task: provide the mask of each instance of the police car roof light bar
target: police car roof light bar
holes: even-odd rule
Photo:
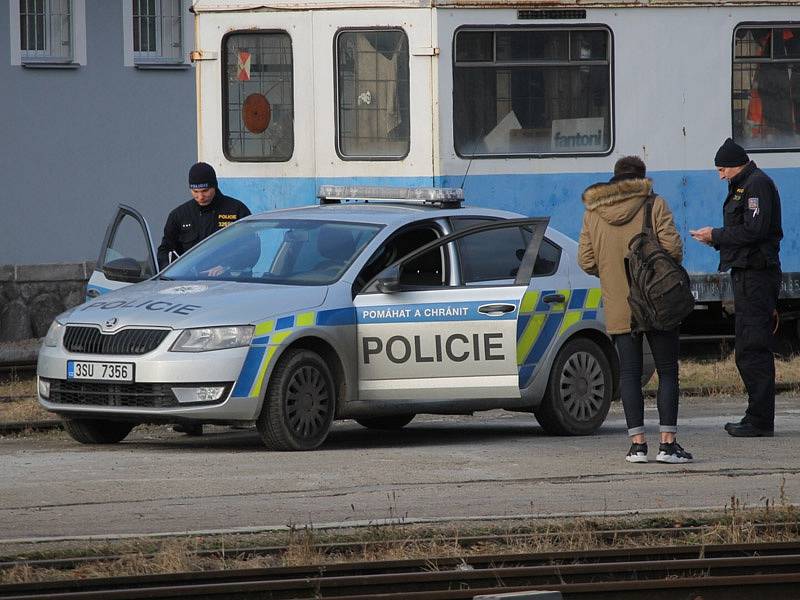
[[[381,203],[385,202],[435,205],[445,208],[459,208],[464,201],[464,194],[462,189],[456,188],[411,187],[320,185],[317,195],[321,204],[338,204],[351,201],[362,201],[366,203]]]

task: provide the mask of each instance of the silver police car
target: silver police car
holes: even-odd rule
[[[605,420],[618,380],[618,358],[604,329],[599,281],[576,268],[576,242],[547,226],[548,220],[498,210],[464,207],[460,190],[424,188],[354,188],[322,186],[319,205],[252,215],[214,234],[157,274],[148,226],[135,210],[123,206],[109,227],[85,303],[60,315],[50,328],[38,357],[38,392],[40,404],[63,417],[67,431],[77,441],[90,444],[119,443],[138,423],[225,424],[255,423],[265,446],[279,450],[310,450],[322,445],[335,419],[353,419],[367,428],[400,429],[420,413],[459,414],[499,408],[533,413],[545,431],[561,435],[592,434]]]

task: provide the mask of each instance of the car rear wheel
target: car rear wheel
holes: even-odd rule
[[[85,444],[111,444],[120,442],[128,435],[135,425],[132,423],[94,419],[63,418],[64,428],[70,436],[76,441]]]
[[[587,435],[593,433],[602,425],[609,411],[613,390],[613,382],[611,366],[604,352],[595,342],[585,338],[577,338],[567,342],[560,350],[553,364],[546,392],[541,404],[534,412],[537,419],[543,428],[549,433],[557,435]]]
[[[414,419],[415,415],[411,414],[412,415],[391,415],[378,417],[362,418],[355,419],[357,423],[369,429],[392,430],[400,429],[407,425]]]
[[[328,435],[335,411],[335,388],[332,375],[326,363],[316,352],[297,349],[287,351],[275,366],[267,391],[263,407],[256,424],[263,442],[268,448],[276,450],[310,450],[319,447]]]

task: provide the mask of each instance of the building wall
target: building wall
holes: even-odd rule
[[[159,236],[168,211],[189,197],[186,180],[188,168],[197,157],[194,68],[142,69],[124,66],[123,8],[132,6],[130,0],[85,0],[86,26],[86,64],[75,68],[29,68],[11,65],[10,16],[7,6],[0,8],[0,181],[2,192],[0,203],[0,264],[26,264],[72,262],[96,259],[105,229],[119,203],[131,204],[147,218],[155,235]],[[186,53],[193,48],[192,40],[184,43]],[[185,10],[184,19],[194,18]]]

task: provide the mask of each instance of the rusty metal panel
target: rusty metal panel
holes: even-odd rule
[[[197,13],[218,12],[265,11],[278,11],[359,8],[431,8],[431,0],[290,0],[246,1],[226,2],[222,0],[195,0],[192,7],[193,12]]]
[[[529,9],[563,7],[602,8],[638,7],[694,7],[775,6],[796,6],[796,0],[634,0],[499,0],[432,0],[432,6],[439,8],[502,8]]]
[[[225,2],[221,0],[195,0],[193,4],[194,13],[215,12],[304,10],[360,8],[498,8],[527,9],[563,7],[602,8],[637,7],[709,7],[796,6],[797,0],[273,0]]]

